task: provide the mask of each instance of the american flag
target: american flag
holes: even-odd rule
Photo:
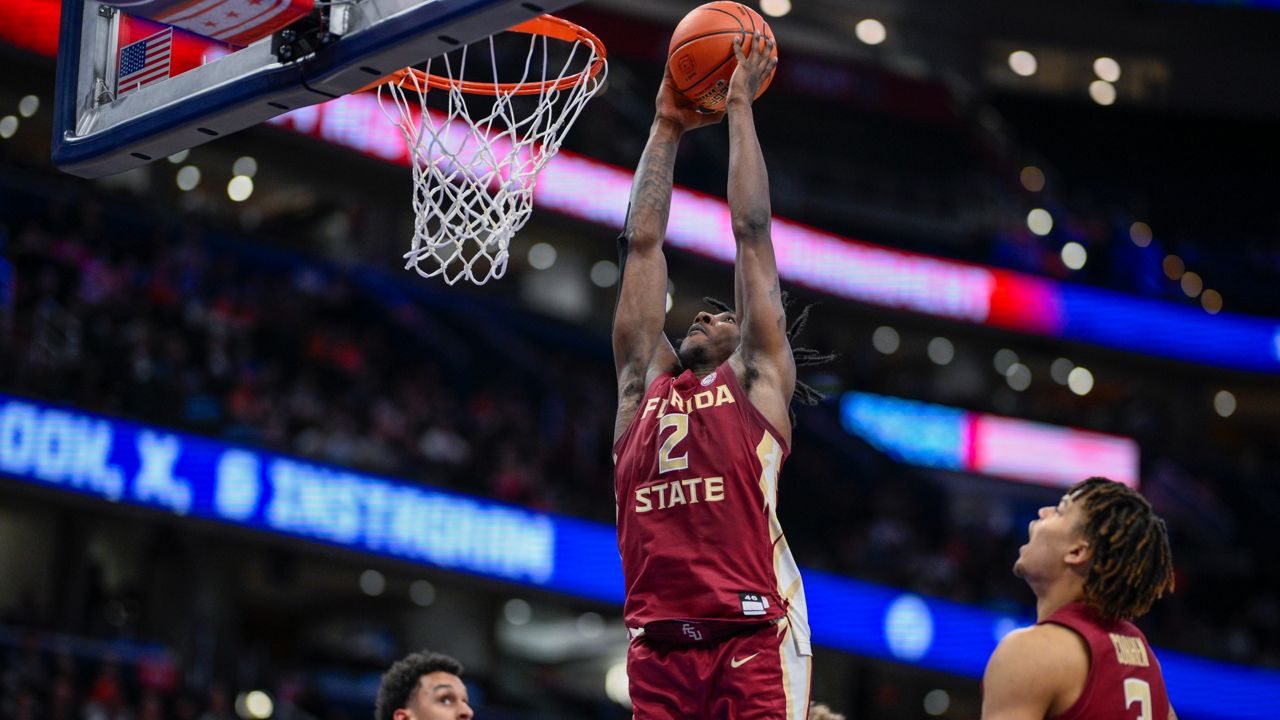
[[[170,74],[173,40],[173,28],[167,28],[162,31],[126,46],[120,50],[119,77],[117,88],[117,98],[145,86],[169,78]]]

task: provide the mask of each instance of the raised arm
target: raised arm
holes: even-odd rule
[[[676,361],[676,355],[663,331],[666,313],[667,265],[662,251],[671,203],[674,165],[679,140],[688,130],[720,121],[722,114],[707,115],[697,112],[693,105],[675,90],[668,71],[658,92],[655,117],[648,140],[635,174],[625,230],[620,240],[621,282],[613,326],[612,339],[618,383],[619,401],[615,432],[615,441],[628,426],[648,385],[660,370],[672,367]]]
[[[771,210],[767,172],[754,124],[752,104],[763,82],[774,70],[777,60],[772,58],[773,40],[756,35],[744,44],[741,39],[734,43],[738,66],[731,79],[727,106],[730,140],[729,178],[727,193],[737,250],[735,269],[735,300],[741,332],[740,354],[746,370],[746,383],[753,400],[769,419],[785,433],[789,430],[789,404],[795,388],[795,366],[786,332],[786,321],[770,230]]]

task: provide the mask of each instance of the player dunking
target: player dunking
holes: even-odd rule
[[[1103,478],[1091,478],[1069,489],[1056,507],[1044,507],[1030,527],[1028,543],[1022,547],[1013,572],[1027,581],[1037,597],[1037,625],[1007,635],[991,656],[983,681],[983,720],[1169,720],[1176,718],[1169,702],[1159,664],[1143,633],[1129,621],[1146,613],[1154,602],[1174,586],[1171,553],[1163,520],[1156,516],[1148,502],[1132,489]]]
[[[699,312],[677,351],[664,334],[667,271],[662,249],[670,206],[676,149],[683,133],[723,118],[700,113],[676,92],[668,70],[658,94],[655,120],[635,177],[623,243],[623,275],[612,334],[620,394],[614,447],[619,540],[627,593],[624,615],[632,636],[627,668],[636,719],[794,720],[807,717],[811,659],[809,635],[802,581],[775,514],[778,474],[792,440],[789,405],[796,390],[796,362],[791,349],[770,232],[768,177],[754,126],[752,102],[762,81],[773,70],[772,42],[758,36],[735,44],[738,65],[729,82],[727,112],[730,140],[728,199],[736,245],[735,311]]]

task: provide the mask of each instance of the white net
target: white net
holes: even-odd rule
[[[463,278],[479,286],[506,273],[511,239],[527,223],[533,208],[533,195],[536,178],[549,159],[554,156],[587,101],[602,88],[607,73],[595,45],[582,39],[570,42],[531,33],[521,76],[502,85],[498,76],[499,57],[492,36],[429,61],[424,73],[411,73],[377,90],[382,113],[403,132],[413,160],[413,206],[416,217],[411,249],[404,255],[406,266],[424,277],[441,276],[450,286]],[[468,54],[484,53],[487,44],[487,63],[493,77],[486,95],[474,92],[475,82],[466,81]],[[427,77],[434,73],[438,81],[429,85]],[[447,79],[446,88],[431,87]],[[429,98],[441,109],[428,108]],[[589,72],[599,62],[599,73]],[[472,66],[486,64],[483,57]]]

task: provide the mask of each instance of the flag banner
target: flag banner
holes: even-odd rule
[[[238,46],[243,46],[268,36],[312,12],[315,0],[110,0],[103,2],[137,17],[142,17],[184,29],[202,36]]]

